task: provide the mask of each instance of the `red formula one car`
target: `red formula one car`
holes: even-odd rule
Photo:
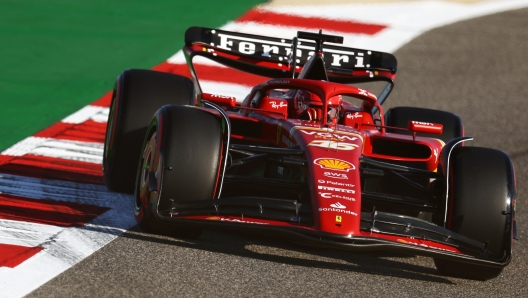
[[[433,257],[437,268],[444,274],[475,279],[495,278],[511,260],[512,239],[517,238],[515,220],[515,174],[510,158],[502,151],[461,145],[471,137],[465,137],[460,118],[452,113],[414,107],[396,107],[384,112],[381,106],[393,87],[397,68],[396,59],[392,54],[337,46],[344,38],[320,33],[298,32],[298,36],[290,40],[195,27],[186,31],[184,52],[192,78],[148,70],[126,70],[118,78],[114,92],[106,136],[103,165],[105,183],[110,190],[134,193],[136,219],[140,226],[154,232],[169,232],[178,236],[198,236],[203,228],[237,229],[282,236],[301,244],[355,251],[389,250]],[[204,57],[234,69],[270,78],[255,86],[244,99],[202,92],[193,58]],[[384,86],[378,95],[350,84],[381,81]]]

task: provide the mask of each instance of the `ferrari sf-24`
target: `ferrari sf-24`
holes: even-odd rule
[[[509,156],[500,150],[467,146],[461,119],[454,113],[415,107],[393,107],[384,112],[382,105],[393,88],[397,69],[397,60],[392,54],[340,46],[344,37],[300,31],[291,39],[261,36],[192,26],[186,31],[183,51],[190,72],[185,75],[150,70],[128,69],[119,75],[114,89],[106,136],[103,163],[104,182],[111,191],[134,193],[135,217],[140,227],[153,233],[167,233],[180,237],[198,237],[203,229],[229,229],[284,237],[299,244],[352,251],[394,251],[432,257],[439,271],[447,275],[484,280],[496,277],[511,260],[513,239],[517,238],[515,216],[515,174]],[[216,70],[230,69],[246,73],[239,78],[262,78],[243,99],[225,94],[204,92],[199,80],[201,64],[194,63],[195,59],[206,59],[224,66]],[[382,86],[376,94],[362,87],[373,82]],[[216,77],[231,73],[218,71]]]

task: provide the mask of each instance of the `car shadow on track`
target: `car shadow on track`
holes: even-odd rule
[[[271,262],[288,265],[368,274],[403,278],[407,279],[440,283],[445,284],[454,284],[451,280],[439,275],[438,271],[432,267],[432,262],[422,265],[427,258],[423,258],[410,254],[386,252],[349,252],[341,250],[324,249],[296,244],[282,238],[244,233],[205,231],[198,239],[178,239],[166,236],[145,233],[137,226],[120,236],[131,239],[200,250]]]

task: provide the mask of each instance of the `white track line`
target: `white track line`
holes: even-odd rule
[[[24,177],[12,175],[0,175],[0,192],[20,196],[25,196],[36,199],[51,199],[109,207],[110,209],[84,226],[66,228],[33,223],[27,223],[8,220],[0,220],[0,243],[27,246],[41,246],[45,249],[14,268],[0,267],[0,279],[1,297],[20,297],[30,292],[99,249],[134,225],[132,196],[108,191],[104,186]]]
[[[36,199],[48,199],[57,201],[72,202],[83,204],[95,205],[102,207],[112,207],[114,200],[123,194],[108,191],[106,187],[102,185],[78,183],[58,180],[51,180],[12,175],[4,174],[0,174],[0,193],[5,194]]]
[[[27,222],[8,220],[1,219],[0,222],[0,243],[14,245],[35,247],[43,243],[65,228],[46,225]]]
[[[32,137],[28,137],[2,152],[1,155],[16,156],[22,156],[27,154],[31,154],[49,157],[93,163],[101,164],[104,147],[103,143],[63,140],[51,138]]]
[[[109,112],[109,108],[88,105],[80,110],[69,116],[60,121],[66,123],[78,124],[82,123],[88,120],[92,120],[96,122],[105,123],[107,122]]]

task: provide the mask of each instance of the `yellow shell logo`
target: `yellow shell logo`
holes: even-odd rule
[[[337,159],[325,158],[321,158],[314,160],[314,164],[318,164],[321,168],[326,169],[342,171],[346,171],[347,172],[351,169],[355,169],[355,166],[349,162]]]

